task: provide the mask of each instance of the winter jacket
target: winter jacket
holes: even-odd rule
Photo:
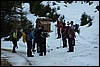
[[[36,43],[41,41],[41,34],[42,30],[40,30],[36,29],[34,33],[34,35]]]
[[[26,41],[33,41],[31,40],[35,38],[34,37],[33,32],[27,32],[26,35]]]
[[[75,33],[73,29],[70,28],[72,27],[69,27],[68,32],[68,37],[70,38],[74,38],[75,37]]]
[[[67,37],[67,33],[66,30],[67,32],[67,27],[65,26],[63,26],[61,30],[62,36],[63,37]]]
[[[25,44],[26,40],[26,35],[23,31],[22,36],[22,40]]]
[[[13,38],[16,38],[17,40],[17,32],[13,32]]]
[[[57,26],[58,28],[62,28],[63,24],[62,26],[62,22],[58,21],[57,22]]]

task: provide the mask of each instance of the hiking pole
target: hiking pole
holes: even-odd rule
[[[46,48],[47,52],[50,52],[48,44],[46,42],[46,44],[48,48],[48,51]]]
[[[60,48],[61,46],[61,37],[60,39]]]
[[[55,27],[55,38],[56,36],[56,25]]]
[[[48,44],[46,43],[48,48],[49,48]]]

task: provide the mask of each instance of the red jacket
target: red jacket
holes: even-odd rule
[[[57,26],[58,28],[62,28],[63,24],[62,26],[63,23],[59,21],[57,21]]]

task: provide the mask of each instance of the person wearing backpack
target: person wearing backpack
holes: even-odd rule
[[[26,32],[26,37],[27,49],[27,56],[30,57],[34,57],[34,55],[32,55],[32,39],[34,39],[34,36],[32,32],[32,28],[29,28]]]
[[[43,54],[46,55],[46,42],[47,32],[43,26],[41,26],[41,33],[40,37],[41,35],[40,40],[40,55],[38,56],[43,56]]]
[[[73,23],[75,22],[71,21],[70,23],[71,25],[71,29],[74,30],[75,30],[75,27]]]
[[[57,39],[61,38],[61,30],[62,26],[63,26],[61,21],[58,21],[58,18],[57,21],[57,25],[54,26],[57,26],[57,32],[58,36]]]
[[[61,30],[62,36],[63,45],[63,49],[65,47],[67,47],[67,39],[66,41],[67,35],[67,27],[65,26],[66,24],[64,21],[63,26]]]
[[[73,23],[75,22],[72,21],[70,22],[71,26],[71,30],[75,33],[75,25]],[[75,39],[74,37],[72,41],[74,46],[75,46]]]
[[[74,33],[73,29],[70,28],[72,27],[69,27],[68,32],[68,39],[69,47],[69,51],[66,52],[73,52],[74,50],[74,46],[73,48],[74,45],[74,41],[73,43],[75,36],[75,31]]]
[[[36,39],[38,36],[36,36],[37,34],[37,28],[35,28],[33,33],[34,35],[33,46],[33,47],[32,51],[35,52],[36,51],[35,48],[37,42]]]
[[[12,52],[14,53],[18,53],[16,51],[16,48],[18,48],[17,43],[17,36],[18,38],[17,33],[17,29],[14,29],[14,31],[12,31],[11,36],[11,40],[13,43],[13,48]]]
[[[41,27],[39,26],[38,28],[37,26],[34,32],[34,36],[33,49],[33,53],[35,50],[35,46],[37,43],[37,53],[40,53],[40,49],[39,45],[41,40],[40,41],[41,35],[40,37],[41,33]]]
[[[34,33],[35,39],[34,40],[33,47],[33,51],[35,47],[35,43],[37,43],[37,53],[39,53],[39,56],[43,56],[43,52],[45,56],[46,54],[46,37],[45,32],[47,31],[45,31],[43,26],[38,26],[40,27],[37,27]]]

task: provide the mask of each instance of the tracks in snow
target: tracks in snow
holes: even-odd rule
[[[25,63],[30,66],[32,65],[31,61],[27,59],[29,58],[27,57],[25,52],[17,51],[17,53],[16,54],[22,58],[26,60],[26,62]],[[12,49],[4,49],[2,48],[0,49],[9,53],[13,52],[10,50]],[[9,57],[7,58],[12,58],[7,55],[7,54],[3,54]]]

